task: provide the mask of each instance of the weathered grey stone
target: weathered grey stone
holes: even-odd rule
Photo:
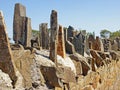
[[[75,51],[80,54],[84,56],[84,43],[85,37],[82,33],[81,31],[76,37],[73,37],[73,42],[72,42],[75,48]]]
[[[12,81],[13,86],[14,86],[17,80],[16,71],[15,65],[13,61],[13,58],[10,46],[8,38],[6,31],[6,28],[3,15],[1,11],[0,12],[0,68],[1,70],[9,75]]]
[[[110,50],[111,50],[112,46],[111,48],[111,43],[109,39],[102,39],[103,44],[104,48],[105,53],[106,52]]]
[[[62,29],[64,30],[64,40],[66,43],[67,39],[67,28]]]
[[[19,41],[21,37],[21,33],[20,22],[20,18],[21,16],[25,17],[26,15],[26,10],[25,6],[21,5],[20,3],[16,3],[15,6],[14,11],[14,15],[13,28],[13,41],[14,39],[15,43],[19,43],[17,42]]]
[[[89,42],[87,36],[85,36],[84,47],[84,53],[85,51],[88,55],[89,47]]]
[[[26,38],[25,36],[26,41],[25,46],[27,47],[31,47],[31,37],[32,31],[31,22],[31,18],[25,17],[27,18],[26,23],[26,30],[24,30],[26,33]]]
[[[54,62],[56,63],[57,61],[57,49],[58,35],[58,27],[57,16],[57,12],[54,10],[52,10],[51,17],[50,26],[51,30],[50,43],[50,59]]]
[[[21,44],[26,47],[30,47],[31,45],[31,41],[30,43],[31,37],[31,19],[27,17],[26,16],[26,10],[25,6],[22,5],[18,3],[16,4],[15,5],[14,14],[13,29],[13,40],[16,42],[14,43]]]
[[[64,29],[64,34],[65,44],[65,48],[67,53],[71,54],[75,53],[75,49],[73,44],[69,41],[67,39],[67,29]]]
[[[40,34],[41,40],[40,38],[41,45],[43,49],[49,49],[49,37],[48,24],[46,23],[42,23],[39,28],[40,32]]]
[[[21,37],[19,41],[19,43],[26,47],[31,47],[31,41],[30,43],[31,39],[31,30],[32,32],[31,23],[31,19],[27,17],[21,17],[22,20],[21,21],[22,26],[21,29],[22,30],[21,33]]]
[[[62,27],[62,26],[59,25],[58,38],[57,53],[57,54],[64,58],[66,57],[65,46],[64,35],[64,31]]]
[[[74,28],[71,26],[69,26],[67,30],[67,38],[69,41],[69,38],[74,36]]]
[[[70,54],[74,54],[75,53],[75,49],[73,44],[69,41],[66,41],[66,45],[65,43],[66,48],[66,52]]]

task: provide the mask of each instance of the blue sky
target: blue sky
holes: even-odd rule
[[[105,29],[107,29],[111,31],[115,31],[120,29],[120,0],[0,0],[0,10],[2,10],[4,14],[5,20],[7,27],[8,36],[12,38],[13,26],[13,21],[14,7],[15,3],[20,3],[26,6],[27,14],[27,16],[31,18],[32,22],[32,28],[38,30],[39,28],[39,24],[47,22],[49,25],[50,19],[50,14],[52,9],[57,10],[58,14],[58,20],[59,24],[63,25],[63,26],[67,27],[70,25],[74,27],[76,29],[84,29],[88,31],[88,32],[92,32],[95,31],[96,35],[99,35],[100,30]]]

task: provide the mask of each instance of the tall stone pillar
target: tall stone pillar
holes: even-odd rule
[[[46,23],[42,23],[39,28],[40,32],[40,34],[41,40],[40,38],[41,45],[43,49],[49,49],[49,37],[48,24]]]
[[[51,31],[50,40],[50,59],[57,64],[57,47],[58,39],[57,41],[58,35],[58,25],[57,16],[57,12],[54,10],[52,10],[50,24]]]
[[[27,17],[26,16],[26,8],[22,5],[18,3],[16,4],[15,5],[14,14],[13,29],[13,40],[16,42],[14,43],[21,44],[25,47],[31,47],[31,35],[32,31],[31,24],[31,19]]]
[[[62,27],[63,26],[59,26],[58,37],[58,41],[57,50],[57,54],[63,57],[64,59],[66,55],[64,54],[66,54],[65,51],[65,46],[64,35],[64,31]]]
[[[17,80],[17,77],[15,72],[16,70],[15,69],[15,65],[13,61],[13,58],[10,46],[8,38],[6,31],[6,28],[3,15],[1,11],[0,12],[0,69],[4,72],[8,74],[13,82],[12,81],[13,86],[14,86]]]
[[[64,39],[65,43],[67,40],[67,30],[68,29],[64,28]]]
[[[22,38],[26,38],[25,39],[24,43],[25,47],[31,47],[31,37],[32,31],[31,22],[31,18],[25,17],[26,19],[25,27],[24,31],[25,33],[25,37]]]
[[[14,39],[15,43],[18,43],[21,38],[21,33],[22,35],[21,30],[21,25],[20,27],[21,20],[21,16],[24,17],[26,17],[26,10],[25,6],[22,5],[18,3],[16,3],[15,6],[14,10],[14,14],[13,27],[13,41]]]

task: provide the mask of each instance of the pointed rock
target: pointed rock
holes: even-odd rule
[[[6,28],[3,15],[1,11],[0,12],[0,68],[1,70],[9,75],[12,81],[13,86],[14,86],[17,80],[17,77],[15,73],[16,69],[15,71],[15,65],[13,61],[13,58],[10,46],[8,38],[6,31]]]
[[[51,30],[50,43],[50,59],[54,62],[56,63],[57,59],[57,45],[58,39],[57,41],[58,35],[58,25],[57,16],[57,12],[54,10],[53,9],[51,15],[51,19],[50,26]]]
[[[59,26],[58,37],[58,41],[57,50],[57,54],[63,57],[64,59],[66,55],[64,54],[66,54],[65,51],[65,46],[64,35],[64,31],[62,27],[63,26]]]

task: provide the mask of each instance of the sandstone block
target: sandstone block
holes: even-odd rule
[[[58,41],[57,50],[57,54],[64,58],[66,57],[65,46],[64,36],[64,32],[62,26],[59,26],[58,37]]]
[[[76,53],[77,54],[70,55],[70,57],[71,59],[81,63],[81,67],[80,64],[77,68],[76,66],[77,70],[78,68],[80,69],[76,72],[79,74],[83,73],[81,74],[85,76],[86,76],[89,70],[91,69],[88,63],[87,63],[85,58],[81,55]],[[82,67],[82,71],[81,69]]]
[[[97,66],[98,67],[102,66],[103,64],[103,60],[98,53],[94,50],[90,50],[90,52],[93,58],[95,58],[95,63]]]
[[[41,66],[41,68],[40,68],[43,75],[46,81],[46,83],[52,87],[55,87],[53,86],[58,87],[63,87],[63,84],[60,79],[57,75],[56,71],[57,73],[57,71],[55,67]]]
[[[12,81],[13,86],[14,86],[17,80],[17,77],[15,71],[16,73],[15,65],[13,59],[12,53],[11,50],[10,45],[6,31],[6,28],[3,15],[1,11],[0,12],[0,68],[1,70],[9,75]]]

